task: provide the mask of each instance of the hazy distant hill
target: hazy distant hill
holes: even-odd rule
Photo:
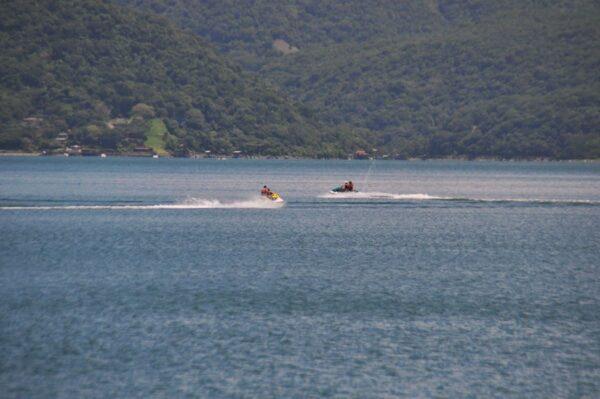
[[[161,124],[151,140],[162,140],[169,150],[208,150],[227,152],[238,149],[248,153],[275,154],[287,153],[313,155],[326,149],[319,140],[317,127],[283,97],[221,57],[200,37],[180,30],[164,18],[134,11],[100,1],[3,1],[0,17],[0,149],[41,149],[58,145],[55,139],[59,132],[67,133],[68,143],[108,149],[125,150],[144,144],[152,121],[165,120],[168,131],[161,134]]]
[[[334,1],[294,0],[283,2],[268,0],[237,1],[169,0],[120,0],[136,7],[165,15],[209,40],[248,70],[274,83],[309,108],[318,110],[316,117],[336,130],[340,138],[352,133],[387,151],[404,155],[445,156],[451,155],[521,157],[543,156],[572,158],[600,157],[600,45],[600,3],[592,0],[459,0],[420,0]],[[293,51],[278,50],[273,44],[277,40],[284,41]]]

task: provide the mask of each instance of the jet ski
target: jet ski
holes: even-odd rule
[[[353,188],[355,187],[351,184],[349,188],[348,186],[348,182],[344,183],[344,184],[334,188],[330,190],[330,193],[334,194],[339,193],[356,193],[359,192]]]
[[[329,194],[345,194],[358,193],[358,190],[344,190],[344,189],[340,187],[337,187],[332,189],[329,192]]]
[[[279,203],[283,203],[284,201],[279,194],[275,192],[270,192],[272,193],[263,196],[264,198],[273,202]]]

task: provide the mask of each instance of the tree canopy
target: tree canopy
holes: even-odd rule
[[[125,3],[165,15],[209,40],[249,71],[275,84],[306,107],[317,111],[314,116],[339,136],[360,136],[374,146],[409,156],[466,156],[596,158],[600,156],[600,74],[600,4],[592,0],[504,0],[494,1],[468,0],[380,0],[369,2],[358,0],[336,1],[295,0],[278,2],[268,0],[228,1],[175,0],[168,2],[157,0],[120,0]],[[300,50],[286,55],[273,49],[272,41],[281,39]]]
[[[210,150],[217,152],[242,151],[255,154],[286,154],[315,155],[320,149],[319,131],[314,123],[303,116],[300,109],[279,93],[223,58],[199,36],[183,31],[164,18],[96,0],[74,1],[19,1],[6,4],[0,16],[0,119],[0,148],[42,148],[49,145],[59,132],[68,131],[71,143],[120,149],[143,143],[148,119],[156,117],[164,120],[168,129],[169,149]]]
[[[225,154],[238,149],[247,154],[321,156],[343,156],[358,149],[374,148],[398,157],[501,157],[600,158],[600,142],[600,5],[594,0],[380,0],[369,2],[358,0],[292,0],[284,2],[269,0],[85,0],[37,1],[5,1],[0,18],[0,149],[37,150],[55,146],[57,133],[68,132],[68,143],[124,151],[150,142],[175,154],[207,150]]]

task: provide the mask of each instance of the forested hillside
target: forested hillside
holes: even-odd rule
[[[376,0],[372,1],[352,0],[339,1],[299,0],[284,1],[264,0],[116,0],[117,2],[164,15],[204,37],[249,69],[259,69],[269,59],[281,54],[273,48],[273,42],[278,39],[284,40],[301,51],[307,48],[337,43],[363,41],[382,36],[395,36],[407,33],[427,32],[443,21],[431,8],[430,2],[418,0]]]
[[[0,149],[33,151],[77,144],[91,148],[127,152],[144,145],[179,155],[203,151],[271,155],[342,156],[359,149],[377,148],[380,154],[402,157],[600,158],[600,3],[594,0],[321,0],[113,0],[3,1],[0,16]]]
[[[39,150],[59,145],[55,139],[60,132],[67,133],[68,143],[118,151],[127,151],[145,142],[154,120],[163,120],[168,130],[161,138],[170,152],[211,150],[222,153],[238,150],[254,154],[282,154],[313,155],[326,150],[314,123],[306,119],[296,107],[280,95],[219,56],[203,39],[191,33],[182,31],[165,18],[133,11],[97,0],[78,1],[3,1],[0,19],[0,149]]]
[[[565,18],[557,13],[538,10],[537,17],[531,14],[527,27],[517,26],[508,29],[509,16],[503,17],[500,25],[488,19],[475,30],[470,26],[441,33],[435,33],[396,40],[384,39],[370,41],[368,47],[355,43],[316,48],[266,64],[262,74],[276,81],[288,92],[303,102],[319,110],[320,119],[331,125],[349,124],[380,133],[377,145],[397,149],[409,155],[424,154],[437,157],[450,155],[518,157],[597,157],[600,153],[600,52],[596,38],[600,39],[598,18],[584,10],[571,14],[572,18]],[[522,23],[526,16],[513,17],[516,25]],[[329,62],[310,62],[327,58]]]
[[[119,0],[130,5],[165,15],[209,40],[249,71],[275,84],[309,109],[317,109],[316,117],[343,138],[349,132],[386,151],[406,156],[470,156],[588,158],[600,157],[600,46],[600,4],[592,0],[498,0],[378,0],[373,2],[296,0],[281,2],[265,0],[242,1],[162,0]],[[275,40],[284,40],[293,51],[278,50],[274,45]]]

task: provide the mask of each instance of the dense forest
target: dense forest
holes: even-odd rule
[[[140,13],[100,1],[19,1],[4,4],[0,18],[0,123],[0,149],[40,150],[63,145],[56,140],[57,134],[66,133],[68,143],[123,152],[144,145],[151,126],[156,119],[162,120],[167,129],[161,138],[167,150],[174,153],[211,150],[217,153],[228,153],[238,150],[251,154],[275,155],[288,154],[315,156],[327,150],[316,124],[302,115],[303,110],[217,54],[212,47],[196,35],[180,30],[163,17]]]
[[[207,150],[225,154],[237,149],[251,155],[344,156],[359,149],[379,148],[379,153],[399,157],[600,158],[600,4],[592,0],[411,0],[341,1],[293,0],[282,2],[267,0],[135,0],[8,2],[1,15],[0,58],[0,148],[39,150],[57,144],[53,139],[58,131],[68,131],[71,143],[123,151],[148,142],[180,155]]]
[[[522,13],[514,19],[520,26],[507,30],[509,17],[503,18],[500,26],[493,19],[477,24],[476,31],[470,26],[448,32],[434,33],[393,40],[383,39],[370,41],[368,47],[358,43],[342,44],[312,49],[266,64],[263,74],[278,82],[289,94],[319,111],[320,119],[331,125],[349,124],[378,133],[377,146],[395,148],[408,154],[485,156],[516,157],[597,157],[600,153],[600,53],[598,45],[600,37],[599,19],[586,9],[569,14],[574,18],[565,18],[552,10],[536,10],[535,16],[531,15],[524,30],[520,25],[527,17]],[[327,65],[309,61],[328,57]]]
[[[600,73],[600,4],[594,1],[528,0],[424,0],[330,1],[294,0],[284,3],[262,0],[244,2],[234,1],[179,1],[135,0],[120,0],[125,3],[166,15],[212,42],[246,69],[273,83],[306,107],[317,110],[315,118],[338,131],[351,131],[364,138],[373,146],[401,156],[424,156],[594,158],[600,157]],[[273,47],[273,41],[283,39],[298,51],[285,55]]]

